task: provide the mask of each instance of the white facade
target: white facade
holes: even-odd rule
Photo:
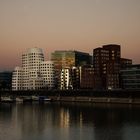
[[[15,67],[15,68],[12,75],[12,90],[22,90],[23,84],[23,71],[22,67]]]
[[[63,68],[61,71],[61,84],[60,89],[64,90],[71,89],[72,89],[71,78],[71,72],[69,68]]]
[[[55,75],[54,68],[54,63],[51,61],[43,61],[45,62],[41,62],[40,65],[40,72],[41,76],[44,80],[45,87],[49,89],[50,89],[54,88],[55,84],[55,78],[54,80]]]
[[[19,75],[19,73],[13,72],[12,85],[12,90],[33,90],[46,88],[50,88],[54,87],[54,68],[52,62],[48,61],[44,61],[44,56],[42,50],[43,49],[37,48],[29,48],[26,53],[22,55],[22,70],[21,74],[22,84],[13,84],[16,82],[20,82],[21,80],[19,81],[17,80]],[[51,79],[48,78],[50,75]],[[51,81],[51,85],[50,83],[49,85],[50,82]],[[48,66],[49,64],[49,68]],[[43,67],[44,66],[46,67]],[[47,79],[46,77],[47,76]],[[15,81],[16,80],[18,81]]]
[[[45,88],[44,87],[44,83],[43,78],[39,77],[37,78],[33,78],[29,80],[29,89],[32,90],[37,90]]]

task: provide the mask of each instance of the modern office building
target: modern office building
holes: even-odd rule
[[[95,77],[96,81],[95,84],[95,88],[106,88],[106,64],[109,60],[109,51],[103,48],[97,48],[93,50],[93,62]]]
[[[91,56],[87,53],[76,51],[56,51],[51,54],[51,59],[54,63],[55,68],[61,70],[61,69],[66,67],[70,68],[74,66],[79,66],[89,64],[91,64]]]
[[[130,65],[126,67],[121,70],[121,74],[122,88],[125,89],[140,89],[140,64],[136,64],[134,65]]]
[[[53,63],[49,61],[50,62],[44,61],[44,56],[42,50],[43,49],[38,48],[34,47],[36,48],[31,48],[27,50],[27,52],[22,55],[22,67],[16,67],[13,73],[12,82],[12,89],[15,90],[37,90],[46,88],[49,89],[53,87],[54,87],[54,70]]]
[[[106,65],[106,89],[119,89],[120,87],[120,63],[115,62],[113,61],[109,61]]]
[[[79,67],[80,71],[80,89],[94,89],[95,87],[95,80],[94,67],[91,65],[87,65]]]
[[[59,88],[64,90],[73,89],[93,89],[95,88],[94,85],[95,82],[93,81],[95,80],[94,77],[94,70],[93,66],[89,65],[85,65],[83,66],[77,67],[67,68],[63,68],[61,72],[61,88]]]
[[[61,75],[60,79],[61,77],[60,81],[61,85],[60,83],[60,89],[63,90],[73,89],[72,84],[72,79],[71,74],[72,76],[71,69],[69,68],[63,68],[61,71]]]
[[[12,84],[12,72],[8,71],[1,71],[0,74],[0,90],[11,90]]]
[[[109,51],[109,61],[114,61],[120,63],[121,51],[121,46],[116,44],[110,44],[108,45],[103,45],[102,48],[108,51]]]
[[[130,65],[132,65],[132,59],[121,58],[120,61],[121,68],[124,68]]]
[[[60,79],[61,75],[61,70],[67,68],[71,69],[72,67],[83,66],[81,65],[91,64],[92,57],[87,53],[76,51],[56,51],[51,54],[51,59],[54,63],[54,65],[56,73],[56,78],[58,82],[57,85],[58,88],[60,88],[61,84],[60,80],[61,78]]]
[[[108,44],[110,45],[105,45],[101,48],[97,48],[93,50],[93,63],[95,75],[95,88],[106,89],[110,89],[119,88],[119,80],[120,62],[120,45],[112,44]]]
[[[71,77],[72,81],[72,85],[73,89],[80,89],[80,79],[81,81],[80,76],[81,72],[80,71],[80,67],[72,67],[71,72],[72,73]]]

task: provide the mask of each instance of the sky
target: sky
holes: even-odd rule
[[[45,55],[45,59],[49,61],[52,52],[56,50],[77,50],[85,52],[92,54],[94,48],[100,47],[107,44],[117,44],[121,45],[121,56],[127,58],[133,59],[133,63],[140,63],[140,0],[0,0],[0,70],[13,70],[15,66],[21,66],[21,56],[28,48],[37,47],[42,48]]]

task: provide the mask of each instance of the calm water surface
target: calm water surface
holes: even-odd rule
[[[84,103],[85,104],[78,103],[80,104],[70,103],[56,103],[38,104],[32,103],[34,104],[29,104],[0,104],[0,140],[140,140],[140,106],[118,105],[90,104]]]

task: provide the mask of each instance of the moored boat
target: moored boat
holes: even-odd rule
[[[21,97],[16,97],[16,102],[23,103],[23,98]]]
[[[39,96],[32,96],[31,99],[32,97],[32,101],[39,101]]]
[[[16,102],[32,102],[32,98],[30,97],[25,97],[21,96],[23,97],[16,97]]]
[[[15,100],[10,97],[1,97],[1,102],[10,103],[15,102],[13,101]]]
[[[45,96],[39,96],[39,102],[50,102],[51,100],[51,99]]]

